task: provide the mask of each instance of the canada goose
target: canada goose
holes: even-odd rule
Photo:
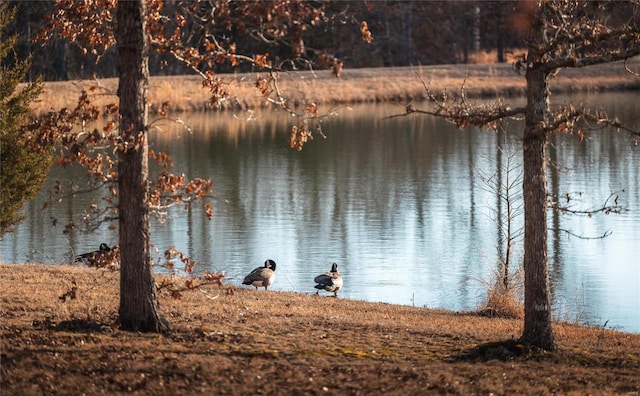
[[[319,275],[314,278],[314,281],[318,284],[314,285],[317,290],[316,294],[319,294],[319,290],[323,290],[334,293],[334,297],[337,297],[337,291],[341,288],[343,284],[343,280],[341,275],[338,271],[337,264],[333,262],[332,266],[331,271],[324,274]]]
[[[103,268],[109,268],[115,270],[120,268],[120,246],[116,245],[112,248],[105,243],[101,243],[99,249],[94,251],[77,255],[74,261],[81,263],[90,267]]]
[[[267,259],[262,267],[255,268],[252,272],[245,277],[242,284],[245,285],[252,285],[257,289],[263,286],[267,290],[268,286],[272,285],[275,278],[276,262],[270,259]]]
[[[111,248],[105,243],[101,243],[98,250],[86,253],[81,254],[76,256],[74,262],[81,262],[87,265],[92,265],[93,261],[97,258],[103,256],[107,253],[111,251]]]

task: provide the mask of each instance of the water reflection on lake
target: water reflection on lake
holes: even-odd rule
[[[322,125],[326,139],[319,134],[298,153],[287,148],[288,118],[271,114],[254,114],[248,122],[246,114],[218,114],[190,115],[186,120],[193,132],[168,125],[153,133],[149,141],[154,150],[170,152],[178,168],[190,177],[210,177],[215,183],[214,219],[208,222],[198,206],[186,215],[181,208],[172,209],[164,224],[152,220],[153,242],[161,251],[173,245],[197,260],[201,269],[227,272],[227,281],[238,285],[246,273],[269,257],[279,264],[273,289],[313,293],[313,277],[337,262],[346,282],[340,294],[346,298],[469,311],[480,303],[495,266],[498,235],[493,217],[498,200],[478,180],[476,170],[493,175],[508,152],[520,151],[521,124],[508,125],[508,133],[461,131],[441,121],[419,115],[382,120],[383,116],[403,111],[401,106],[369,105],[339,110],[340,116],[326,120]],[[630,210],[622,214],[577,217],[549,215],[551,274],[556,318],[568,320],[582,319],[640,333],[640,174],[640,148],[634,147],[628,134],[595,133],[588,142],[579,143],[575,137],[559,137],[548,150],[560,171],[550,170],[549,189],[555,193],[573,192],[579,209],[598,207],[613,191],[618,191],[620,204]],[[90,235],[63,235],[61,227],[50,227],[50,216],[57,216],[62,223],[79,214],[92,197],[78,196],[41,213],[42,199],[28,203],[28,218],[15,233],[1,240],[2,262],[38,261],[55,264],[68,260],[69,252],[98,246],[100,242],[117,243],[117,235],[104,229]],[[637,121],[638,105],[633,94],[600,95],[597,99],[619,113],[623,119]],[[55,169],[50,177],[82,178],[82,171]],[[582,240],[567,235],[562,229],[590,237],[612,231],[606,239]],[[516,245],[516,260],[521,261],[522,241]]]

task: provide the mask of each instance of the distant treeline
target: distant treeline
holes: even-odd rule
[[[305,55],[317,69],[331,66],[325,61],[335,56],[348,68],[468,63],[472,54],[490,52],[494,62],[504,62],[509,48],[522,48],[527,18],[521,2],[503,1],[359,1],[315,2],[326,6],[325,19],[317,26],[310,26],[304,31]],[[6,1],[17,8],[17,17],[4,36],[18,34],[16,53],[18,58],[32,57],[32,65],[29,75],[30,80],[40,76],[49,81],[91,78],[95,76],[103,78],[116,76],[116,52],[113,48],[102,54],[97,64],[95,54],[85,53],[78,47],[64,39],[55,38],[45,45],[33,40],[45,24],[44,16],[54,11],[54,1]],[[290,58],[292,48],[285,42],[270,43],[234,26],[220,26],[220,36],[228,43],[235,43],[239,53],[252,54],[268,52],[274,60]],[[169,75],[190,73],[184,66],[167,54],[152,53],[150,60],[151,75]],[[364,19],[374,37],[373,43],[363,42],[359,25]],[[226,63],[215,66],[219,72],[246,71],[246,66],[233,67]],[[177,1],[166,1],[162,13],[171,18]],[[198,37],[193,37],[192,42],[198,41]]]

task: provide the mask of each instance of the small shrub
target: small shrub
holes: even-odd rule
[[[477,313],[483,316],[521,319],[524,314],[521,292],[523,283],[521,280],[521,272],[519,269],[509,277],[506,287],[501,276],[496,275],[494,281],[487,285],[487,293],[486,298],[479,307]]]

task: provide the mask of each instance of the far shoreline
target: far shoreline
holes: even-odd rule
[[[477,99],[488,99],[500,97],[524,97],[526,92],[525,76],[516,72],[510,64],[495,64],[443,65],[384,68],[345,69],[338,80],[329,70],[305,71],[282,73],[279,85],[283,93],[296,107],[314,103],[320,106],[350,105],[362,103],[400,103],[421,102],[426,99],[425,84],[432,91],[440,92],[459,93],[463,86],[466,97]],[[552,94],[640,90],[640,79],[626,71],[624,61],[577,69],[563,69],[550,82]],[[156,114],[163,103],[168,103],[171,111],[180,113],[218,110],[208,106],[209,94],[203,87],[201,78],[196,75],[154,76],[150,78],[149,93],[152,114]],[[83,90],[90,93],[94,104],[101,106],[117,102],[117,78],[104,79],[45,82],[43,94],[33,108],[36,115],[41,115],[51,110],[76,107],[77,99]],[[264,73],[239,73],[235,74],[220,74],[231,92],[231,97],[221,105],[220,110],[245,110],[271,107],[255,86],[256,77]],[[640,67],[640,60],[627,63],[636,72]]]

